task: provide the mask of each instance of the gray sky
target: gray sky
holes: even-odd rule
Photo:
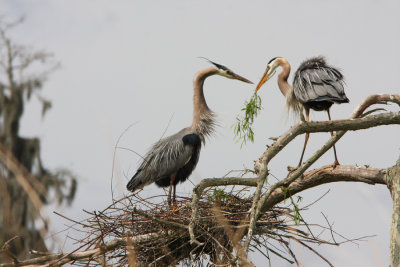
[[[12,34],[17,41],[53,52],[63,67],[51,76],[42,93],[53,101],[53,107],[44,120],[40,120],[38,104],[33,102],[26,110],[21,131],[25,136],[39,136],[42,140],[42,157],[48,168],[67,167],[79,175],[79,189],[72,208],[51,207],[50,212],[54,209],[70,218],[79,219],[86,217],[81,209],[92,210],[103,209],[111,202],[110,185],[113,147],[119,135],[132,123],[137,123],[122,137],[120,145],[144,154],[153,142],[159,139],[172,118],[166,134],[172,134],[191,123],[192,111],[192,80],[195,72],[210,65],[196,57],[203,56],[225,65],[254,82],[258,82],[264,72],[266,64],[272,57],[281,56],[288,59],[295,71],[303,59],[324,54],[329,63],[341,69],[346,79],[346,92],[351,104],[335,105],[331,110],[332,118],[347,118],[357,104],[368,95],[378,93],[399,93],[398,76],[400,72],[400,1],[387,1],[222,1],[112,1],[28,1],[2,0],[0,4],[0,11],[11,19],[26,15],[26,21]],[[322,186],[302,194],[304,204],[310,203],[329,189],[330,193],[303,215],[311,222],[324,223],[321,212],[327,215],[338,232],[349,238],[371,235],[377,235],[356,245],[350,243],[337,247],[317,247],[336,266],[388,266],[391,211],[390,192],[383,186],[343,183]],[[275,77],[261,88],[264,109],[255,122],[256,141],[243,148],[233,142],[233,132],[231,127],[245,100],[251,96],[254,86],[220,77],[210,77],[205,84],[205,92],[208,104],[218,115],[221,126],[216,136],[210,139],[202,151],[199,163],[190,179],[195,183],[206,177],[220,177],[232,169],[252,168],[254,162],[271,142],[268,137],[280,136],[295,122],[284,115],[284,99],[278,89]],[[393,165],[400,154],[399,127],[393,126],[346,134],[337,145],[339,161],[343,164],[370,165],[374,167],[387,167]],[[137,167],[139,158],[131,152],[118,151],[115,176],[117,184],[116,193],[126,194],[125,185]],[[286,165],[297,165],[304,139],[300,136],[270,163],[271,172],[279,178],[286,176]],[[294,247],[305,266],[320,266],[324,263],[308,251]],[[306,158],[329,138],[329,134],[312,134],[306,154]],[[330,150],[315,166],[333,163],[333,154]],[[193,186],[189,181],[177,188],[181,195],[190,193]],[[326,114],[312,112],[311,120],[326,120]],[[59,230],[65,221],[55,218],[53,228]],[[152,193],[162,193],[162,189],[151,186],[144,188]],[[260,266],[265,262],[254,259]]]

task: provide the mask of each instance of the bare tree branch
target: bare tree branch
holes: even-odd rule
[[[362,166],[352,166],[340,165],[335,168],[331,165],[327,165],[312,171],[304,173],[304,177],[293,182],[285,189],[286,193],[279,187],[272,191],[268,198],[260,208],[261,212],[264,212],[268,210],[278,203],[282,202],[285,198],[310,188],[323,184],[338,182],[361,182],[373,185],[376,184],[387,184],[387,173],[385,169],[379,169]]]
[[[285,182],[281,181],[271,186],[261,199],[261,193],[264,183],[268,176],[268,169],[267,167],[270,160],[278,153],[292,140],[298,135],[302,133],[299,129],[303,127],[307,128],[307,122],[300,122],[289,130],[286,134],[282,136],[272,145],[267,149],[255,165],[256,165],[255,169],[259,171],[258,182],[257,188],[254,197],[250,215],[250,225],[244,245],[246,249],[248,249],[256,222],[262,207],[269,197],[272,192],[282,185],[287,185],[293,182],[340,139],[348,130],[342,130],[338,132],[328,140],[328,142],[310,157],[310,159],[303,163],[299,168],[289,175]],[[357,106],[350,117],[349,124],[352,124],[355,119],[361,116],[364,111],[373,104],[385,102],[392,102],[400,105],[400,95],[395,95],[384,94],[380,95],[372,95],[368,97]],[[399,116],[399,113],[394,113],[393,116]]]
[[[16,179],[28,196],[33,206],[37,211],[38,213],[42,213],[42,218],[45,224],[49,223],[48,222],[48,217],[42,210],[43,203],[40,198],[39,194],[45,192],[44,186],[37,178],[32,176],[26,169],[15,157],[9,149],[7,149],[0,141],[0,161],[15,175]]]
[[[60,265],[68,263],[74,261],[88,259],[100,256],[108,251],[110,251],[122,246],[127,246],[128,244],[137,243],[143,242],[148,239],[156,239],[160,236],[156,233],[152,233],[150,234],[146,234],[130,238],[128,238],[132,240],[128,240],[127,238],[117,238],[104,244],[97,248],[81,251],[76,252],[67,254],[68,253],[60,253],[50,254],[32,259],[13,263],[0,264],[0,267],[23,266],[31,265],[36,264],[48,264],[50,265],[55,264]]]

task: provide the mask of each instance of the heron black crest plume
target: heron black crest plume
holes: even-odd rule
[[[271,59],[267,64],[269,64],[275,60],[276,59],[280,57],[275,57]]]
[[[208,59],[204,57],[198,57],[204,59],[218,68],[222,70],[229,70],[228,68],[223,65],[219,64]]]

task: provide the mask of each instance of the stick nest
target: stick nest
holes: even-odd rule
[[[116,266],[140,263],[136,266],[171,266],[179,263],[184,266],[205,266],[211,264],[219,264],[238,265],[238,260],[237,256],[241,249],[240,243],[247,230],[248,222],[246,218],[252,204],[252,199],[243,197],[214,188],[203,195],[198,204],[198,215],[195,221],[194,233],[196,239],[199,243],[191,242],[188,227],[192,215],[191,200],[183,198],[178,200],[176,207],[170,209],[164,201],[160,201],[166,197],[160,196],[149,199],[142,199],[137,194],[115,202],[103,211],[90,213],[92,217],[85,223],[79,223],[84,227],[87,237],[78,241],[83,244],[80,248],[92,249],[104,246],[101,254],[79,263],[87,265],[97,265],[112,264]],[[288,207],[276,207],[262,215],[258,221],[251,244],[250,249],[256,250],[269,259],[271,253],[292,263],[297,261],[289,246],[290,240],[295,240],[301,243],[329,243],[314,237],[308,231],[300,230],[301,225],[293,225],[293,211]],[[109,243],[114,240],[121,240],[120,244],[110,248]],[[153,204],[158,200],[159,204]]]

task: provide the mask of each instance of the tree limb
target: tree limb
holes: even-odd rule
[[[281,181],[271,186],[261,200],[261,190],[268,175],[268,171],[267,167],[270,160],[274,157],[292,140],[298,135],[302,133],[301,128],[303,127],[307,129],[307,122],[300,122],[289,130],[287,133],[282,136],[271,146],[267,149],[255,165],[255,169],[259,172],[257,189],[256,190],[253,201],[253,205],[250,212],[250,226],[244,246],[247,250],[248,249],[256,222],[262,207],[272,192],[282,185],[291,183],[295,180],[339,140],[347,131],[347,129],[339,131],[335,135],[331,137],[325,145],[312,155],[312,157],[286,178],[285,182]],[[380,95],[372,95],[368,97],[357,106],[351,115],[348,121],[349,124],[355,124],[356,118],[360,117],[367,108],[376,103],[389,102],[400,104],[400,95],[395,95],[384,94]],[[338,123],[333,121],[329,124],[343,124],[342,121]],[[393,117],[400,116],[400,113],[393,113]],[[395,118],[395,124],[398,124]],[[369,127],[373,127],[377,125],[372,125]],[[363,118],[366,119],[370,116]],[[316,130],[319,127],[315,127]]]
[[[397,163],[397,164],[388,170],[388,184],[391,194],[393,202],[392,214],[391,233],[391,240],[390,244],[391,250],[391,267],[400,267],[400,156]]]
[[[290,196],[305,190],[319,185],[336,182],[361,182],[373,185],[376,184],[387,184],[387,171],[384,169],[379,169],[362,166],[353,166],[341,165],[334,167],[330,164],[303,174],[304,176],[292,183],[286,189],[284,193],[280,187],[279,187],[272,191],[269,196],[260,208],[260,212],[265,212]]]
[[[96,248],[70,253],[58,253],[50,254],[43,256],[27,260],[14,263],[8,263],[0,264],[0,267],[4,267],[25,266],[37,264],[46,264],[53,265],[51,264],[61,265],[70,262],[79,260],[92,259],[109,251],[111,251],[123,246],[127,246],[133,243],[139,243],[144,242],[149,239],[156,239],[164,233],[149,233],[151,234],[146,234],[128,238],[116,238]]]
[[[9,149],[7,149],[0,141],[0,160],[15,176],[18,182],[29,197],[29,199],[33,206],[42,217],[45,224],[49,223],[48,222],[48,217],[42,209],[43,203],[41,199],[39,194],[43,194],[46,190],[44,186],[37,178],[33,177],[23,165],[16,158]]]

